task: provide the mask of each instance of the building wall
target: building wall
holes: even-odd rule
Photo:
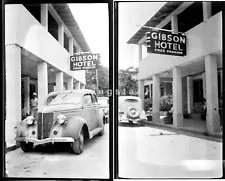
[[[58,69],[71,76],[77,80],[85,84],[85,71],[76,71],[72,72],[69,68],[69,54],[65,48],[54,38],[52,36],[26,9],[23,5],[18,4],[14,5],[5,5],[5,22],[7,22],[5,28],[5,32],[7,32],[5,36],[5,45],[12,44],[17,44],[35,55],[41,59],[52,65]]]
[[[155,54],[148,54],[144,59],[140,60],[139,72],[138,79],[144,79],[154,74],[159,73],[186,62],[191,61],[197,60],[203,58],[203,56],[207,55],[211,53],[217,53],[222,52],[222,12],[219,12],[206,21],[201,23],[188,31],[187,32],[187,55],[183,57],[165,55]]]

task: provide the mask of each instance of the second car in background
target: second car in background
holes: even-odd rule
[[[107,97],[98,97],[99,108],[100,108],[103,110],[104,114],[104,124],[108,123],[109,121],[109,98]]]

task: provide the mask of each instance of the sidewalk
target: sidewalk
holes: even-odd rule
[[[223,136],[222,129],[221,127],[221,132],[216,133],[212,134],[207,133],[206,126],[206,125],[205,121],[199,120],[188,119],[184,119],[184,123],[183,126],[178,128],[176,127],[172,124],[165,124],[161,121],[158,123],[157,123],[150,121],[146,121],[145,124],[161,127],[168,128],[176,130],[180,130],[188,132],[193,133],[201,134],[207,136],[211,136],[217,138],[222,138]]]

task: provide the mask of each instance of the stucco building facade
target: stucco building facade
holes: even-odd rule
[[[30,101],[32,93],[36,91],[38,98],[38,110],[40,111],[43,107],[45,98],[49,92],[75,89],[83,89],[85,86],[85,71],[70,71],[69,56],[79,52],[90,52],[88,45],[82,33],[67,4],[9,4],[5,6],[5,77],[6,83],[5,94],[6,98],[5,137],[6,147],[11,146],[15,144],[15,130],[16,122],[21,120],[21,114],[23,109],[26,113],[30,113]]]
[[[153,110],[152,112],[153,122],[159,122],[160,118],[160,97],[164,95],[173,94],[173,125],[180,128],[185,120],[182,114],[187,113],[195,119],[196,115],[200,115],[203,108],[203,100],[206,100],[207,113],[205,122],[208,133],[215,133],[221,130],[221,114],[222,108],[220,103],[222,99],[222,51],[222,7],[221,2],[168,2],[144,25],[169,30],[176,32],[181,32],[185,33],[187,40],[185,56],[176,56],[148,53],[146,57],[142,57],[142,50],[146,41],[146,33],[150,28],[143,27],[127,42],[130,44],[137,44],[138,49],[139,71],[138,77],[139,83],[139,95],[143,100],[145,89],[149,88],[150,96],[153,100]]]

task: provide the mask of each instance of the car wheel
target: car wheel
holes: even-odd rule
[[[81,129],[79,138],[75,141],[72,143],[72,148],[75,154],[81,154],[83,151],[84,140],[83,129]]]
[[[103,136],[104,132],[104,126],[101,128],[103,128],[101,132],[99,132],[99,136]]]
[[[33,143],[27,143],[23,141],[24,142],[20,142],[20,146],[23,151],[26,152],[30,152],[33,148]]]

